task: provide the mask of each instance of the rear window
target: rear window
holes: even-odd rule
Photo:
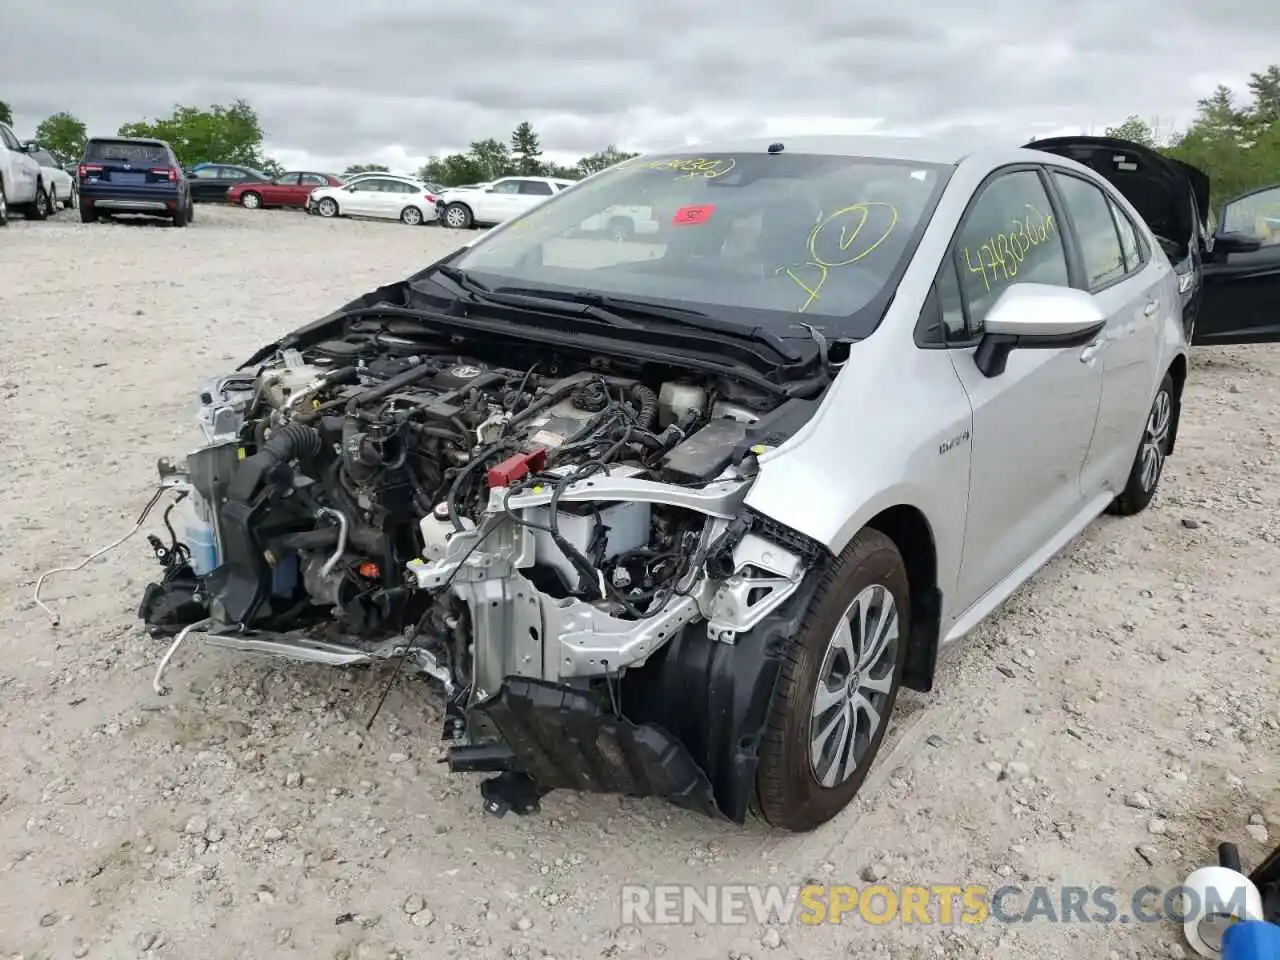
[[[86,146],[85,160],[97,162],[116,160],[139,164],[166,165],[170,162],[166,148],[160,145],[121,140],[90,140]]]

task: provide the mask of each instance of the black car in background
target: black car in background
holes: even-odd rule
[[[1178,276],[1187,341],[1193,345],[1216,345],[1280,341],[1280,184],[1263,187],[1225,201],[1214,220],[1210,197],[1210,178],[1200,170],[1138,143],[1109,137],[1067,136],[1029,142],[1024,146],[1073,159],[1108,179],[1133,205],[1152,229]]]
[[[171,146],[165,141],[151,138],[95,137],[87,142],[76,173],[82,222],[93,223],[103,214],[142,214],[170,219],[175,227],[185,227],[192,220],[192,202],[187,178]]]
[[[261,171],[242,165],[206,162],[198,164],[187,171],[187,175],[190,182],[193,201],[227,203],[227,189],[237,185],[252,182],[270,183],[271,177]]]

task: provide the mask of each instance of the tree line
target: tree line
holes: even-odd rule
[[[1142,143],[1203,170],[1211,178],[1214,207],[1229,196],[1280,180],[1280,64],[1252,73],[1242,94],[1220,85],[1213,94],[1198,101],[1194,121],[1184,130],[1163,136],[1156,125],[1133,114],[1116,126],[1107,128],[1105,134]],[[264,132],[256,111],[243,99],[227,105],[214,104],[206,108],[179,105],[166,117],[121,125],[117,135],[156,137],[170,142],[184,167],[208,160],[244,164],[272,173],[284,172],[280,165],[264,153]],[[580,178],[635,155],[610,145],[567,166],[545,160],[539,136],[528,121],[520,123],[505,140],[493,138],[472,142],[465,152],[432,156],[416,174],[422,179],[449,186],[486,181],[513,174]],[[85,124],[69,112],[59,112],[41,121],[32,138],[63,159],[74,160],[81,155],[87,134]],[[13,125],[10,105],[0,100],[0,121]],[[345,173],[387,169],[374,163],[350,166]]]
[[[264,152],[265,133],[256,111],[246,100],[238,99],[229,104],[213,104],[206,108],[178,104],[168,116],[125,123],[115,133],[120,136],[158,138],[170,143],[184,168],[208,161],[249,166],[277,176],[284,168]],[[433,156],[414,174],[427,181],[452,186],[496,179],[508,175],[538,175],[577,179],[636,155],[610,145],[568,166],[544,160],[540,138],[528,120],[519,124],[506,141],[492,138],[473,142],[466,152]],[[71,113],[59,112],[40,122],[31,138],[68,163],[80,158],[88,135],[86,125]],[[344,174],[388,170],[381,164],[356,164],[345,169]],[[13,123],[10,105],[0,100],[0,122]]]

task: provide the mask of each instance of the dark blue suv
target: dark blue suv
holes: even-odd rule
[[[95,222],[100,214],[135,213],[170,218],[176,227],[185,227],[192,219],[193,209],[189,182],[170,145],[159,139],[113,137],[101,137],[88,140],[77,172],[81,219],[85,223]]]

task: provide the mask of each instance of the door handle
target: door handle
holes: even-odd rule
[[[1145,305],[1143,312],[1143,316],[1150,317],[1159,309],[1159,300],[1153,300]]]
[[[1092,362],[1103,347],[1105,342],[1101,337],[1091,342],[1084,347],[1081,352],[1080,357],[1081,362],[1087,364]]]

